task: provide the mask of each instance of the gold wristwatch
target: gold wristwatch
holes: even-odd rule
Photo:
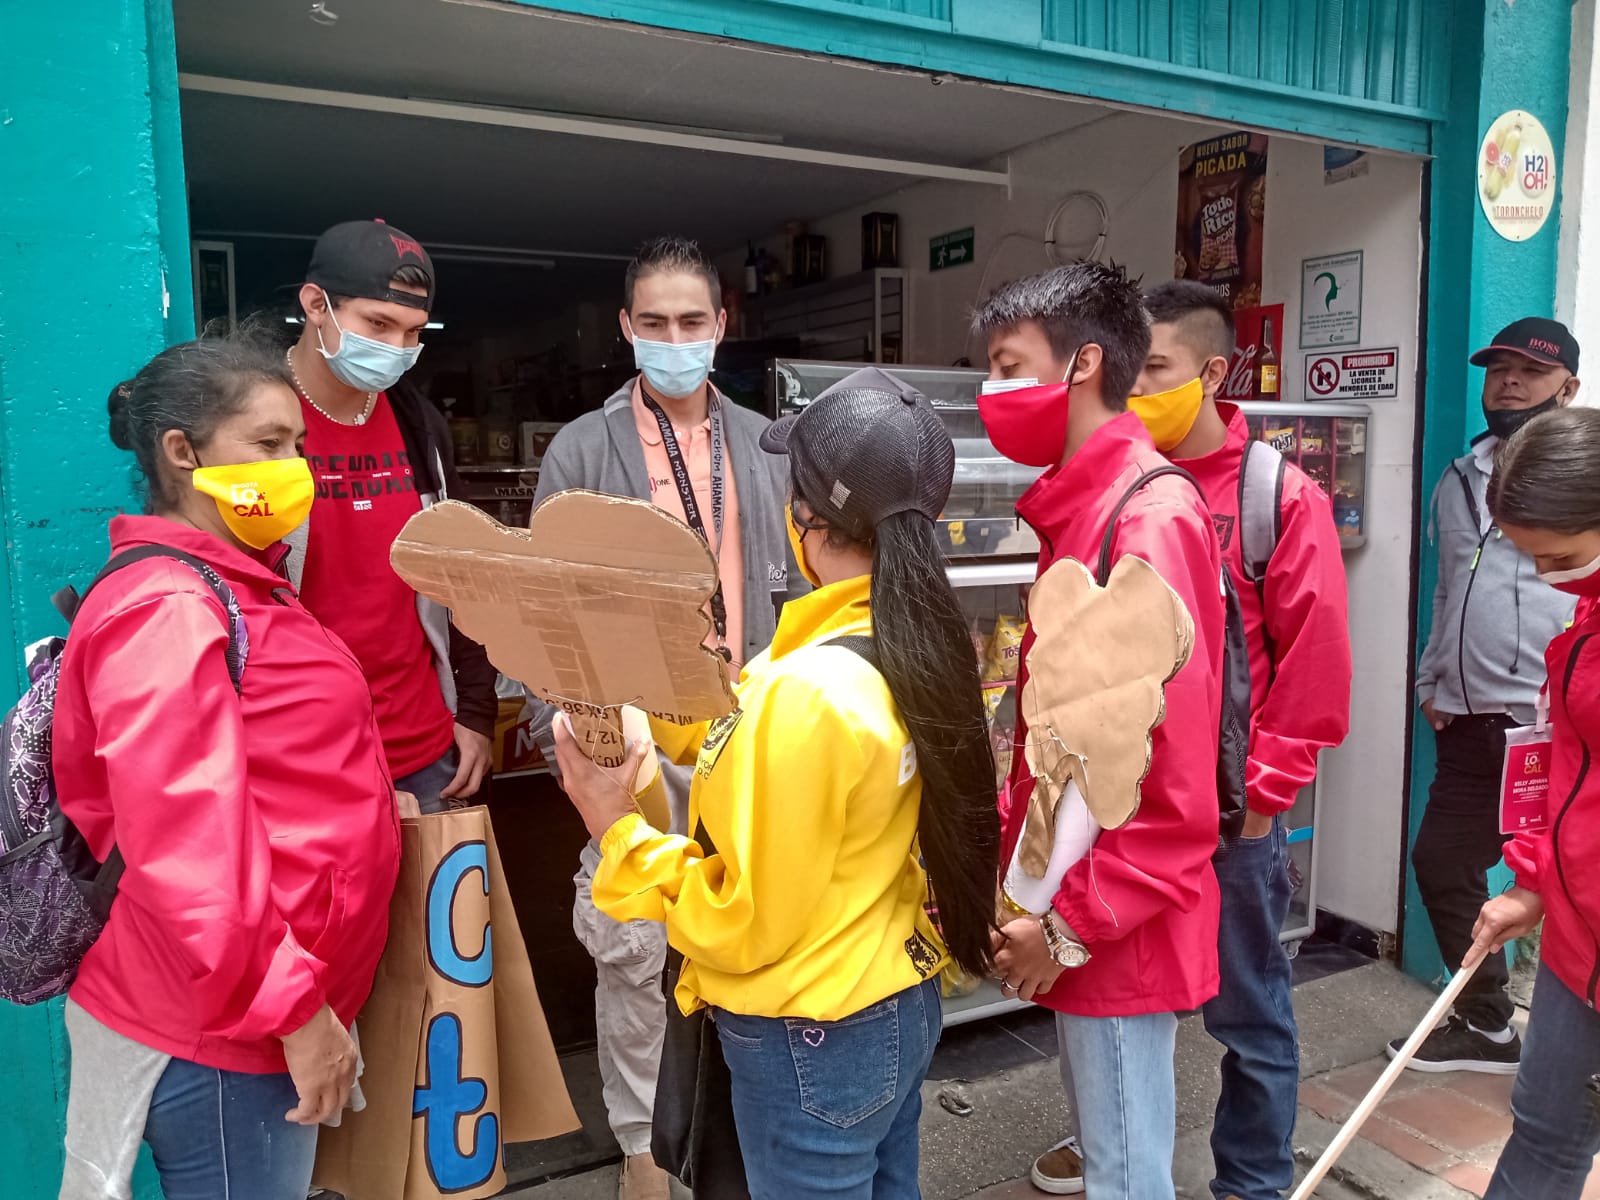
[[[1090,961],[1091,955],[1084,944],[1068,936],[1057,922],[1053,912],[1048,912],[1038,918],[1051,957],[1062,968],[1075,968],[1083,966]]]

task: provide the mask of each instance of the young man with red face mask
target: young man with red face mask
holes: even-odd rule
[[[1112,563],[1130,553],[1147,561],[1179,596],[1194,620],[1194,645],[1189,661],[1165,687],[1165,719],[1152,731],[1150,764],[1137,813],[1121,828],[1103,831],[1089,854],[1068,869],[1049,913],[1010,920],[998,934],[997,974],[1006,990],[1056,1011],[1066,1089],[1077,1114],[1089,1193],[1099,1200],[1171,1200],[1175,1113],[1174,1052],[1178,1013],[1204,1005],[1217,991],[1218,887],[1211,860],[1218,843],[1217,764],[1225,613],[1220,552],[1206,502],[1192,481],[1170,473],[1144,479],[1150,472],[1169,467],[1126,402],[1151,348],[1149,324],[1139,289],[1118,268],[1082,262],[1006,285],[984,302],[973,323],[986,340],[990,377],[978,404],[995,448],[1016,462],[1048,469],[1019,501],[1016,511],[1041,537],[1040,572],[1068,556],[1093,568],[1109,533]],[[1004,862],[1011,858],[1034,786],[1024,751],[1030,733],[1019,716],[1012,772],[1001,798]],[[1030,681],[1024,667],[1018,689],[1025,696]],[[1022,648],[1024,664],[1032,644],[1031,631]]]
[[[1299,1078],[1298,1035],[1293,1013],[1291,962],[1279,938],[1292,896],[1282,816],[1315,776],[1319,751],[1342,742],[1348,730],[1352,670],[1344,566],[1329,499],[1300,469],[1251,437],[1242,412],[1215,399],[1230,365],[1235,339],[1232,311],[1225,297],[1201,283],[1179,280],[1155,287],[1144,299],[1152,320],[1152,347],[1128,405],[1144,420],[1159,450],[1194,476],[1208,499],[1226,567],[1239,597],[1251,676],[1251,717],[1245,781],[1249,809],[1241,836],[1214,864],[1221,890],[1220,993],[1202,1009],[1206,1029],[1227,1048],[1211,1141],[1217,1174],[1210,1187],[1217,1200],[1277,1200],[1294,1179],[1293,1145]]]
[[[424,813],[474,797],[490,765],[491,737],[497,712],[496,675],[482,647],[457,632],[444,608],[414,593],[389,566],[390,547],[409,517],[458,489],[448,428],[437,408],[401,378],[421,354],[420,336],[436,297],[436,279],[430,257],[417,241],[383,221],[351,221],[330,228],[317,240],[299,299],[306,318],[301,336],[285,355],[308,428],[304,449],[317,486],[312,517],[287,539],[292,549],[285,568],[306,607],[347,644],[368,679],[391,773],[398,789],[415,795]]]

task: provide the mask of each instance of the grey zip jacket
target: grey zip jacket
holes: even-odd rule
[[[797,569],[793,571],[783,515],[788,496],[788,462],[784,456],[766,453],[757,442],[769,422],[765,417],[721,399],[729,462],[737,494],[744,586],[742,661],[748,662],[768,646],[775,631],[777,604],[789,596],[790,580],[799,578]],[[650,500],[649,478],[632,405],[632,381],[608,398],[602,408],[567,424],[553,439],[541,464],[535,504],[558,492],[578,488]],[[685,833],[687,774],[662,764],[673,815],[674,832]],[[534,710],[533,735],[554,771],[554,740],[549,724],[555,710],[529,696]]]
[[[1432,700],[1437,711],[1455,715],[1504,713],[1524,724],[1533,723],[1537,697],[1546,677],[1544,654],[1548,645],[1572,620],[1576,599],[1538,580],[1535,565],[1490,520],[1486,498],[1494,442],[1486,436],[1474,444],[1476,450],[1455,460],[1443,474],[1433,493],[1429,537],[1438,549],[1439,567],[1429,640],[1419,663],[1416,688],[1418,703]]]

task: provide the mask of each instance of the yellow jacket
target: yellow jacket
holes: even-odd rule
[[[636,814],[618,821],[604,836],[592,893],[599,909],[614,918],[665,920],[670,943],[686,957],[676,999],[685,1013],[706,1005],[755,1016],[838,1020],[936,975],[948,958],[925,908],[929,887],[916,850],[921,783],[912,742],[880,673],[848,648],[820,644],[836,638],[870,633],[869,576],[830,585],[785,605],[770,650],[750,661],[736,690],[740,708],[715,723],[690,727],[651,723],[661,751],[684,763],[697,756],[689,803],[690,829],[700,822],[719,853],[705,858],[695,840],[661,833]]]

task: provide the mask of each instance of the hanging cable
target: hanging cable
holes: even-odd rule
[[[1043,241],[1047,254],[1054,265],[1064,265],[1068,262],[1080,260],[1098,261],[1105,250],[1109,231],[1110,213],[1104,199],[1094,191],[1080,190],[1069,193],[1063,197],[1051,214],[1045,225]],[[1062,257],[1058,235],[1058,227],[1066,211],[1077,202],[1088,203],[1098,213],[1099,227],[1091,247],[1085,254]]]

